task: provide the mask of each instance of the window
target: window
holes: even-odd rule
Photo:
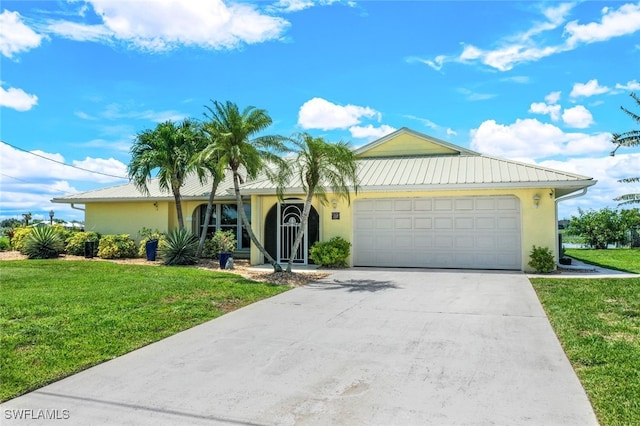
[[[250,237],[244,226],[242,226],[242,221],[238,213],[236,203],[232,204],[218,204],[214,205],[213,214],[208,226],[207,235],[208,239],[217,230],[232,230],[238,242],[238,250],[248,250],[250,247]],[[200,231],[204,225],[205,216],[207,204],[199,206],[198,214],[199,218],[198,225]],[[251,217],[251,205],[245,202],[244,209],[249,221]],[[241,234],[241,238],[237,237]],[[218,217],[220,220],[218,224]]]

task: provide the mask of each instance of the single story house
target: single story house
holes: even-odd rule
[[[323,206],[315,198],[304,243],[294,258],[295,263],[309,263],[308,253],[312,243],[340,236],[353,243],[349,265],[358,266],[528,270],[529,254],[533,245],[548,247],[557,254],[557,202],[586,194],[588,187],[597,183],[592,178],[533,165],[487,156],[406,128],[402,128],[355,150],[358,160],[359,190],[350,203],[328,194],[329,203]],[[53,202],[70,204],[85,211],[85,229],[105,234],[128,233],[134,238],[143,227],[167,231],[177,226],[177,216],[172,194],[160,190],[153,180],[149,185],[150,195],[144,195],[131,183],[55,198]],[[241,189],[245,202],[244,206],[254,231],[271,255],[279,261],[286,262],[292,254],[289,249],[299,222],[304,194],[299,181],[290,181],[284,202],[279,202],[273,183],[265,178],[244,183]],[[237,213],[232,181],[229,175],[217,188],[215,216],[209,225],[209,230],[230,229],[240,236],[236,255],[249,257],[252,264],[262,264],[265,258],[250,242]],[[196,234],[202,229],[210,187],[191,176],[182,188],[183,211],[187,226]]]

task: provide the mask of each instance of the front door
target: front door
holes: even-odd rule
[[[278,224],[279,229],[278,236],[278,262],[283,263],[287,263],[293,257],[293,263],[300,264],[308,264],[307,255],[308,251],[306,234],[307,236],[306,228],[299,248],[294,254],[291,251],[299,231],[299,227],[302,220],[302,214],[304,206],[303,202],[288,201],[278,204]]]

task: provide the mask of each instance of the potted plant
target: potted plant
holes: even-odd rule
[[[215,250],[218,254],[219,264],[221,269],[225,269],[228,259],[232,256],[232,252],[236,249],[236,244],[237,244],[235,235],[232,230],[223,231],[219,230],[213,235],[212,240]]]
[[[152,230],[148,228],[144,227],[138,231],[138,235],[142,238],[140,244],[139,255],[146,255],[147,261],[155,261],[156,259],[160,239],[164,238],[164,235],[157,230]]]

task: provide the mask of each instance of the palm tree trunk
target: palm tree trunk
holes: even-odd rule
[[[301,221],[299,225],[298,231],[293,246],[291,250],[291,255],[289,256],[289,260],[287,264],[286,272],[290,273],[294,257],[302,241],[307,224],[311,208],[311,203],[313,195],[312,191],[309,191],[306,198],[303,209]]]
[[[218,185],[220,180],[214,178],[205,214],[205,217],[198,247],[196,254],[198,258],[201,256],[204,244],[208,230],[209,224],[213,211],[213,204]]]
[[[179,228],[184,230],[184,221],[181,202],[181,197],[179,189],[174,189],[173,194],[174,192],[174,200],[175,200],[178,219]]]
[[[250,238],[253,243],[265,257],[269,263],[273,266],[275,272],[282,272],[282,268],[269,254],[256,237],[249,222],[245,212],[243,203],[241,197],[239,186],[239,177],[236,170],[233,170],[234,189],[236,197],[238,213],[240,214],[243,224],[246,228]],[[241,234],[237,237],[241,238]]]

